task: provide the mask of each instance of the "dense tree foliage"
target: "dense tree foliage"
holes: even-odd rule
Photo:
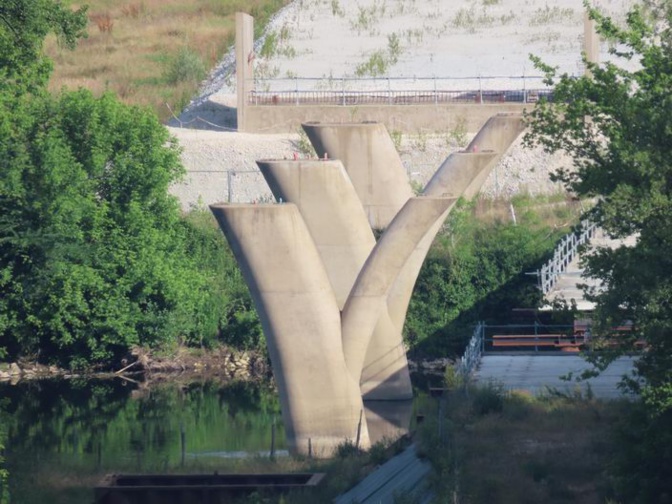
[[[44,89],[51,65],[41,54],[42,41],[48,32],[56,32],[69,47],[80,37],[86,20],[83,10],[72,11],[55,1],[11,0],[0,7],[0,241],[0,344],[14,356],[25,354],[78,367],[94,363],[108,362],[134,345],[169,346],[182,342],[203,344],[213,340],[236,315],[251,313],[249,298],[220,233],[199,215],[183,219],[176,199],[169,195],[168,187],[184,174],[177,145],[151,111],[123,105],[109,93],[97,99],[84,90],[51,96]],[[244,322],[253,332],[235,341],[241,346],[253,346],[259,342],[255,316]]]
[[[537,223],[534,209],[527,209],[523,206],[519,224],[498,221],[487,223],[474,216],[472,204],[461,201],[448,218],[445,229],[437,238],[421,270],[410,305],[405,327],[406,339],[420,355],[461,355],[475,323],[482,320],[491,323],[506,323],[510,318],[512,308],[535,308],[541,303],[541,294],[532,279],[524,273],[536,270],[552,251],[562,232]]]
[[[5,404],[0,402],[0,504],[9,504],[10,500],[9,489],[9,473],[5,466],[4,451],[7,434],[7,430],[6,426],[8,422],[7,421],[4,410]]]
[[[594,318],[609,347],[618,351],[594,355],[592,360],[602,367],[618,353],[630,351],[636,340],[644,340],[645,348],[638,358],[635,379],[627,381],[631,388],[641,394],[642,402],[633,406],[632,414],[622,420],[615,439],[612,469],[619,502],[669,502],[672,492],[672,438],[670,427],[672,419],[672,245],[672,10],[670,1],[652,0],[630,12],[623,28],[593,9],[590,14],[597,21],[598,31],[611,44],[614,61],[600,64],[587,63],[590,74],[578,79],[556,74],[555,70],[537,61],[554,87],[554,103],[541,103],[530,116],[531,133],[527,141],[542,145],[549,151],[565,150],[573,159],[573,168],[558,172],[558,178],[578,195],[596,197],[599,201],[591,217],[613,237],[624,238],[634,234],[637,238],[636,246],[599,250],[586,256],[584,260],[588,272],[604,281],[607,287],[603,292],[587,292],[596,303]],[[610,334],[609,328],[620,324],[624,319],[634,322],[632,334]]]
[[[538,62],[554,89],[554,103],[541,103],[529,117],[532,130],[527,140],[540,144],[549,151],[565,150],[573,158],[574,167],[558,172],[558,178],[578,195],[600,198],[592,217],[612,236],[622,238],[637,233],[637,246],[596,252],[585,259],[588,272],[608,283],[607,291],[590,293],[597,304],[595,319],[606,329],[626,319],[634,321],[635,327],[631,340],[639,338],[646,340],[647,349],[638,361],[638,373],[646,381],[641,391],[645,398],[660,409],[672,408],[672,215],[672,49],[669,23],[672,18],[669,5],[659,4],[663,17],[652,18],[649,11],[637,8],[628,14],[626,27],[620,27],[594,9],[590,15],[597,20],[599,33],[610,42],[615,61],[598,64],[587,63],[591,74],[577,79],[564,75],[557,76],[555,70]],[[616,336],[623,342],[626,338],[621,334]]]
[[[50,0],[4,0],[0,4],[0,90],[17,94],[27,91],[39,91],[47,84],[52,68],[50,60],[43,55],[42,48],[45,37],[50,33],[55,33],[62,45],[72,49],[79,38],[84,36],[87,23],[86,8],[83,7],[74,12],[61,3]]]

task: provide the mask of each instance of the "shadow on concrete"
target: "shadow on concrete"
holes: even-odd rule
[[[386,440],[392,441],[409,432],[412,417],[413,407],[413,399],[401,401],[364,401],[365,416],[367,423],[371,444]]]
[[[215,131],[237,131],[237,108],[224,105],[208,99],[200,103],[191,105],[177,117],[175,116],[168,121],[168,126],[182,128]]]

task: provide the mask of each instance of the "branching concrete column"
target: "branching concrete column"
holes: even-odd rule
[[[369,219],[371,227],[375,229],[385,229],[413,193],[408,183],[407,175],[386,127],[380,123],[306,123],[302,125],[315,149],[319,157],[324,157],[325,153],[331,158],[338,159],[342,161]]]
[[[341,341],[340,312],[321,260],[296,205],[232,205],[218,204],[210,207],[224,232],[249,287],[263,327],[278,388],[289,446],[293,452],[307,454],[310,448],[314,456],[329,456],[337,446],[347,440],[354,442],[359,432],[360,447],[368,448],[369,440],[363,405],[358,382],[353,379],[346,366]]]

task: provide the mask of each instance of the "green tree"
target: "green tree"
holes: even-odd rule
[[[76,43],[86,21],[84,10],[72,11],[52,0],[11,0],[0,7],[0,48],[7,49],[0,57],[0,340],[12,356],[26,354],[76,367],[110,362],[134,345],[172,347],[181,342],[204,345],[212,342],[233,315],[249,313],[249,294],[239,288],[241,282],[219,232],[196,219],[183,219],[177,200],[168,193],[168,188],[184,174],[177,144],[153,113],[141,108],[125,106],[109,93],[99,98],[84,90],[52,96],[45,91],[50,65],[41,52],[42,41],[50,30],[63,38],[67,46]],[[260,341],[254,337],[241,340],[240,346],[255,347]],[[241,323],[254,330],[259,320],[249,316]]]
[[[20,93],[39,90],[45,86],[49,78],[52,67],[50,60],[43,55],[42,48],[45,37],[50,33],[54,33],[62,44],[73,49],[78,39],[84,36],[87,23],[86,6],[73,11],[61,2],[50,0],[3,0],[0,4],[0,90]]]
[[[637,246],[600,250],[583,258],[590,275],[603,279],[608,287],[604,292],[589,292],[590,297],[597,302],[594,318],[605,328],[620,324],[626,318],[635,323],[630,343],[639,338],[645,340],[647,349],[638,360],[637,371],[644,384],[632,383],[648,402],[662,410],[672,408],[672,187],[672,53],[670,25],[672,13],[668,4],[655,2],[664,14],[661,18],[652,15],[653,9],[636,8],[628,14],[625,26],[621,27],[594,9],[590,11],[602,37],[610,41],[615,61],[598,64],[586,63],[590,74],[577,79],[566,75],[557,75],[556,70],[535,59],[536,65],[546,73],[547,82],[554,87],[553,103],[541,102],[528,117],[531,130],[527,137],[528,144],[540,144],[548,151],[564,151],[573,158],[573,168],[558,171],[557,178],[580,197],[599,197],[591,217],[613,237],[620,239],[637,233]],[[622,335],[615,335],[623,344],[627,338]]]
[[[7,432],[8,416],[5,411],[6,402],[4,399],[0,401],[0,504],[10,504],[9,483],[9,473],[5,466],[5,460],[4,453],[7,436]]]
[[[206,281],[187,255],[186,235],[176,200],[168,194],[168,188],[183,172],[177,147],[154,115],[145,110],[127,107],[108,94],[98,100],[84,90],[53,98],[45,94],[3,103],[0,130],[0,260],[3,296],[0,306],[0,331],[20,350],[103,361],[135,344],[159,344],[190,333],[194,328],[192,316],[197,310]]]
[[[538,289],[523,272],[536,269],[552,250],[554,244],[560,233],[538,224],[533,211],[522,211],[519,224],[497,222],[487,223],[480,220],[473,214],[473,204],[460,201],[446,221],[446,231],[438,235],[420,272],[410,303],[404,331],[406,339],[418,354],[441,355],[460,355],[476,322],[502,323],[510,317],[511,310],[516,307],[538,305],[541,300]]]

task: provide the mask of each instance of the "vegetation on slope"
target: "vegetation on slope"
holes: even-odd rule
[[[225,255],[222,235],[196,215],[184,220],[176,199],[168,194],[168,187],[183,174],[178,147],[150,109],[126,106],[109,92],[96,99],[89,90],[65,91],[53,96],[46,91],[50,63],[41,53],[43,38],[51,31],[72,47],[87,23],[83,9],[75,12],[49,0],[20,0],[0,8],[0,194],[0,332],[3,351],[78,368],[113,362],[135,345],[169,348],[179,343],[211,344],[232,318],[241,318],[249,307],[249,299],[230,255]],[[236,341],[239,346],[247,346],[254,333],[245,332],[244,340]]]
[[[201,81],[206,77],[208,69],[215,67],[233,43],[235,36],[235,13],[241,11],[255,16],[255,30],[259,35],[272,15],[290,0],[125,0],[121,2],[110,0],[87,0],[87,37],[80,41],[75,51],[63,50],[55,37],[49,38],[45,46],[46,53],[54,62],[54,73],[49,86],[50,90],[87,88],[97,97],[106,91],[112,92],[124,103],[151,107],[163,122],[171,117],[171,110],[177,114],[196,95]]]
[[[570,226],[577,223],[581,208],[563,201],[549,202],[542,198],[533,199],[521,194],[510,202],[479,200],[469,203],[462,202],[450,215],[444,229],[436,239],[421,270],[410,305],[405,329],[406,339],[413,352],[422,356],[447,355],[457,356],[461,354],[476,322],[505,323],[509,320],[512,308],[535,308],[541,303],[541,294],[532,278],[524,273],[537,270],[552,252],[558,239],[570,230]],[[517,216],[514,223],[511,212]]]

